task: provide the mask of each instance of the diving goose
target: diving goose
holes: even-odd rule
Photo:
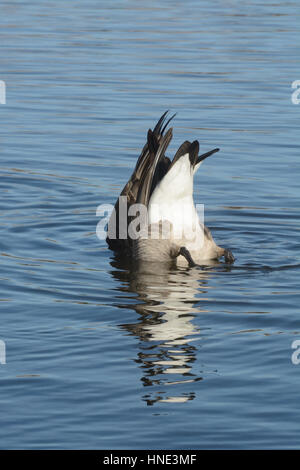
[[[216,148],[199,156],[199,143],[196,139],[194,142],[185,141],[179,148],[171,161],[165,154],[172,138],[172,128],[167,129],[168,125],[175,115],[167,120],[168,110],[160,118],[153,130],[149,129],[147,136],[147,141],[139,157],[132,175],[122,191],[116,203],[108,224],[107,243],[112,250],[128,255],[137,261],[162,262],[170,262],[175,260],[177,265],[187,266],[193,266],[223,257],[227,263],[234,263],[234,258],[230,250],[219,247],[215,242],[210,231],[204,224],[199,215],[193,199],[193,179],[196,172],[204,160],[220,149]]]

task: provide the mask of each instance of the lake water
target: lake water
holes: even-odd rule
[[[6,363],[0,364],[1,448],[48,449],[107,449],[300,448],[300,366],[292,362],[292,342],[300,339],[300,262],[299,119],[300,105],[292,104],[292,82],[300,79],[299,58],[299,6],[298,2],[246,1],[145,1],[7,1],[2,1],[0,60],[0,79],[6,83],[6,104],[0,104],[1,236],[0,240],[1,278],[1,347],[6,346]],[[98,204],[113,204],[132,171],[148,131],[166,109],[178,114],[173,122],[174,136],[168,154],[172,154],[184,140],[199,139],[203,152],[218,146],[222,150],[204,163],[195,180],[195,201],[205,204],[205,221],[218,243],[231,249],[237,259],[233,266],[219,265],[192,269],[134,271],[121,264],[96,235]]]

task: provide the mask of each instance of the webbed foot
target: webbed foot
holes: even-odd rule
[[[188,249],[184,247],[181,247],[179,251],[178,255],[181,255],[187,260],[189,267],[193,267],[196,266],[196,263],[194,262]]]
[[[224,249],[224,258],[226,263],[233,264],[235,260],[235,259],[231,251],[226,249]]]

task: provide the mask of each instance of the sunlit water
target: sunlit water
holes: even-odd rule
[[[25,2],[2,1],[1,77],[7,85],[6,105],[0,105],[1,233],[1,339],[6,344],[6,364],[0,364],[1,384],[0,388],[1,448],[180,448],[300,448],[300,365],[292,364],[292,342],[300,339],[300,274],[299,107],[291,102],[291,83],[299,78],[299,5],[295,2],[180,1],[119,1]],[[217,146],[222,150],[203,164],[195,182],[195,202],[205,203],[205,220],[218,244],[232,249],[237,261],[231,268],[221,264],[188,270],[183,268],[164,271],[158,266],[138,271],[122,264],[96,236],[96,209],[99,204],[113,204],[134,166],[148,130],[166,109],[177,113],[169,156],[185,140],[199,139],[203,152]]]

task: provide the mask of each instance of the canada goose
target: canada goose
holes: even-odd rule
[[[193,177],[203,161],[220,149],[217,148],[199,156],[199,141],[191,142],[186,141],[180,146],[172,161],[164,155],[172,138],[172,127],[165,131],[173,116],[166,121],[168,110],[160,118],[153,131],[149,129],[147,136],[147,141],[138,159],[134,172],[122,191],[116,203],[108,225],[107,243],[111,249],[128,255],[137,260],[155,262],[159,262],[176,260],[176,264],[194,266],[206,260],[218,259],[223,256],[227,263],[234,263],[234,257],[230,251],[216,245],[210,231],[200,220],[193,199]],[[130,232],[130,227],[137,229],[139,225],[140,231]],[[142,213],[144,217],[133,217]]]

